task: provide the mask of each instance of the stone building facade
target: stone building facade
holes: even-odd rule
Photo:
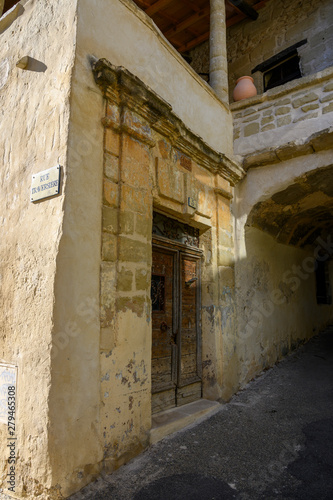
[[[159,418],[167,422],[179,411],[186,423],[225,402],[250,380],[332,321],[333,311],[330,292],[332,244],[333,54],[330,43],[333,8],[328,0],[262,2],[257,21],[244,19],[226,29],[224,0],[211,0],[210,56],[205,43],[189,52],[193,68],[171,45],[147,14],[132,0],[22,0],[18,2],[0,2],[0,17],[1,193],[0,402],[0,478],[2,491],[16,498],[66,498],[104,472],[112,472],[172,428],[167,425],[157,434]],[[253,70],[259,95],[229,105],[227,83]],[[284,58],[297,57],[300,74],[294,79],[262,92]],[[210,85],[199,76],[210,60]],[[10,436],[13,450],[7,451]],[[48,192],[55,184],[58,192]]]

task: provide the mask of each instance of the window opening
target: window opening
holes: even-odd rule
[[[301,78],[301,73],[299,63],[300,59],[296,51],[293,55],[278,64],[263,74],[264,84],[264,91],[271,89],[284,84],[295,79]]]
[[[300,66],[300,58],[297,49],[308,41],[306,39],[295,44],[272,57],[257,66],[252,70],[252,74],[258,71],[262,72],[263,76],[263,83],[264,91],[266,91],[291,81],[302,77]]]

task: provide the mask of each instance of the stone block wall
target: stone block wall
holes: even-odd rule
[[[307,43],[298,48],[302,76],[307,76],[323,70],[333,65],[333,51],[332,47],[333,37],[333,3],[329,0],[307,0],[300,2],[296,0],[289,1],[281,0],[267,2],[266,6],[259,11],[259,16],[256,21],[246,20],[229,28],[227,36],[230,100],[232,100],[232,93],[236,81],[240,76],[249,75],[256,66],[296,43],[306,39]],[[258,72],[253,75],[259,93],[262,93],[262,73]]]
[[[260,161],[280,161],[284,159],[290,150],[294,147],[292,154],[303,154],[311,151],[311,147],[308,143],[311,135],[330,127],[332,122],[333,102],[333,72],[330,68],[315,75],[290,82],[284,86],[273,89],[262,95],[240,101],[231,105],[234,118],[234,144],[236,153],[248,155],[263,150],[265,156]],[[244,159],[247,167],[251,166],[251,160]]]
[[[236,81],[241,75],[253,75],[259,95],[263,92],[262,72],[252,74],[252,70],[258,65],[294,44],[306,39],[307,43],[298,48],[302,76],[307,76],[323,70],[333,65],[333,3],[329,0],[307,0],[300,2],[293,0],[288,2],[284,0],[269,0],[265,6],[258,11],[260,17],[255,21],[247,19],[227,29],[227,44],[230,102],[233,101],[232,94]],[[209,42],[207,41],[190,51],[191,65],[203,79],[209,80]]]

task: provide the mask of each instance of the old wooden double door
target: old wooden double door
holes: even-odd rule
[[[185,404],[201,398],[202,389],[201,376],[201,347],[200,312],[200,255],[194,251],[160,245],[153,245],[151,293],[152,305],[152,413],[154,413]]]

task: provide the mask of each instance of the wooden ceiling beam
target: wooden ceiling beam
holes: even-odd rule
[[[196,12],[198,12],[202,9],[200,7],[195,4],[192,0],[181,0],[182,3],[185,4],[190,8]]]
[[[143,0],[135,0],[135,3],[138,4],[141,9],[144,10],[150,7],[150,4]]]
[[[200,20],[204,18],[209,15],[210,11],[210,9],[209,4],[208,6],[181,22],[174,28],[171,29],[165,32],[164,34],[167,38],[171,38],[181,32],[188,28]]]
[[[178,48],[179,52],[182,53],[186,52],[197,46],[206,41],[209,39],[210,32],[208,31],[194,39],[187,43],[182,45]]]
[[[153,15],[169,5],[169,4],[173,2],[175,0],[157,0],[156,2],[147,8],[145,10],[146,14],[150,16],[154,16]]]
[[[245,0],[228,0],[228,3],[232,5],[237,11],[252,19],[252,20],[256,20],[258,17],[258,12]]]
[[[227,18],[226,24],[227,28],[245,19],[246,18],[245,14],[241,14],[241,13],[233,16],[228,19]],[[259,10],[265,6],[267,2],[267,0],[263,0],[252,6],[257,10]]]

